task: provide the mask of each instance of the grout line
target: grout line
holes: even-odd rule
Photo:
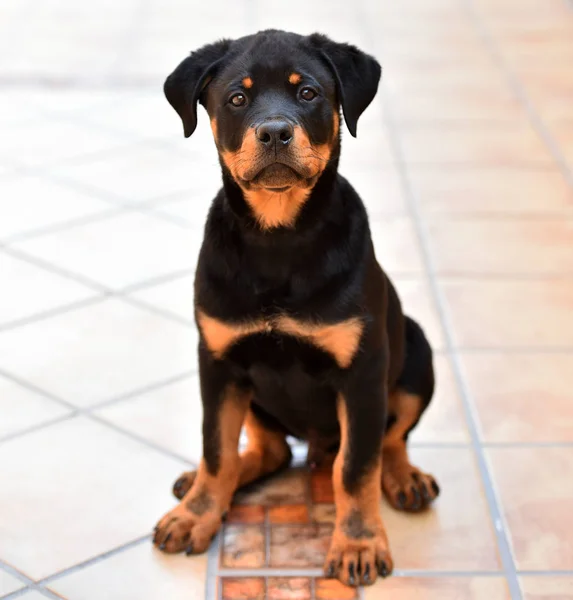
[[[54,599],[61,600],[62,597],[49,590],[45,589],[42,585],[24,574],[17,569],[1,560],[0,561],[0,571],[3,571],[22,582],[24,587],[20,589],[0,597],[1,600],[11,600],[22,596],[31,591],[35,591],[46,597]]]
[[[61,315],[74,310],[90,306],[100,302],[108,296],[104,293],[103,295],[93,296],[66,304],[44,311],[37,312],[22,318],[11,321],[0,325],[0,333],[7,331],[33,323]]]
[[[516,573],[515,561],[499,503],[493,485],[493,481],[484,452],[481,446],[476,411],[471,399],[469,390],[463,377],[461,363],[456,353],[452,327],[447,314],[445,301],[435,275],[435,268],[423,222],[412,186],[399,136],[398,127],[387,94],[381,94],[382,111],[395,161],[398,169],[408,211],[412,219],[419,245],[422,251],[422,257],[427,279],[435,307],[439,316],[447,348],[451,355],[451,363],[464,410],[476,461],[481,477],[497,541],[498,548],[505,575],[507,579],[512,599],[521,600],[521,593]],[[365,31],[371,36],[367,18],[363,19]]]
[[[122,213],[124,209],[121,206],[116,208],[109,208],[94,212],[90,214],[61,221],[42,227],[34,229],[26,230],[16,234],[11,234],[0,241],[5,245],[9,245],[20,242],[47,234],[57,233],[72,228],[85,225],[112,217]]]
[[[138,546],[151,539],[151,534],[147,534],[117,547],[111,550],[81,562],[50,575],[38,581],[38,584],[43,585],[48,585],[54,581],[80,570],[98,563],[104,560],[134,547]]]
[[[53,425],[56,425],[62,422],[73,418],[79,415],[79,411],[72,411],[65,415],[49,420],[45,421],[30,427],[10,433],[4,436],[0,437],[0,444],[10,441],[34,432],[40,431]]]
[[[515,97],[523,106],[529,119],[531,126],[545,144],[558,167],[570,186],[573,187],[573,172],[568,163],[558,144],[538,113],[525,88],[503,55],[490,29],[475,6],[473,0],[462,0],[462,4],[469,16],[472,23],[479,35],[488,53],[507,81]]]
[[[205,578],[205,600],[217,600],[218,597],[222,595],[222,591],[219,589],[218,582],[217,568],[218,564],[218,558],[222,550],[223,527],[221,527],[210,546],[207,555],[207,566]]]
[[[429,286],[440,320],[446,342],[446,346],[451,355],[451,363],[464,410],[472,445],[484,488],[485,494],[494,528],[499,552],[510,590],[513,599],[518,600],[522,597],[515,569],[515,563],[509,538],[503,518],[501,508],[493,486],[493,481],[480,440],[476,410],[470,397],[470,391],[463,377],[461,362],[455,350],[453,328],[449,321],[443,296],[436,277],[428,241],[410,182],[399,139],[399,135],[391,118],[387,116],[388,128],[400,168],[405,193],[423,256],[423,260],[426,267]],[[389,111],[388,101],[383,99],[387,115]]]
[[[435,271],[428,241],[410,181],[395,123],[391,117],[389,102],[384,94],[382,100],[387,123],[388,131],[400,170],[403,188],[422,254],[422,259],[425,265],[427,278],[432,297],[441,323],[447,349],[450,354],[453,373],[460,393],[472,446],[482,481],[497,541],[498,548],[512,598],[518,600],[522,598],[516,573],[514,558],[499,503],[493,485],[493,481],[480,440],[476,410],[470,397],[470,391],[463,377],[461,362],[455,350],[453,330],[447,314],[445,301],[435,275]]]

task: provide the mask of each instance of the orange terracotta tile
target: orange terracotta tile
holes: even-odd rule
[[[462,353],[460,357],[464,374],[477,409],[484,441],[508,443],[515,442],[573,442],[573,413],[571,409],[571,391],[573,387],[573,355],[557,354]]]
[[[487,452],[494,473],[496,485],[501,497],[503,512],[507,521],[518,570],[573,570],[573,554],[570,549],[573,536],[573,522],[570,509],[573,505],[573,448],[536,447],[532,448],[491,448]]]
[[[322,523],[328,523],[334,525],[336,516],[336,509],[334,504],[313,504],[311,508],[311,518],[313,522]]]
[[[405,160],[410,165],[439,165],[488,167],[527,166],[553,166],[554,162],[548,150],[534,131],[529,127],[513,127],[504,125],[504,127],[489,127],[479,126],[461,128],[427,127],[411,129],[402,127],[401,138]]]
[[[346,586],[336,579],[330,579],[318,578],[315,582],[315,596],[316,600],[354,600],[358,598],[358,594],[356,590]]]
[[[296,577],[272,577],[268,579],[267,590],[267,596],[268,600],[311,600],[311,580],[307,578]]]
[[[264,507],[256,505],[233,505],[228,512],[226,522],[230,524],[240,523],[245,524],[256,524],[264,522],[265,514]]]
[[[332,531],[332,526],[324,524],[312,524],[310,525],[276,525],[271,528],[270,567],[293,568],[301,568],[322,567],[330,542]]]
[[[460,280],[444,280],[440,282],[454,329],[455,344],[459,347],[521,348],[525,346],[534,348],[555,347],[571,347],[573,343],[573,321],[570,316],[573,303],[573,281],[545,279],[536,281],[483,279],[478,280],[464,279]]]
[[[431,250],[435,263],[435,268],[438,275],[541,274],[552,274],[573,273],[573,220],[566,220],[560,217],[533,220],[529,219],[497,219],[456,217],[451,219],[429,220],[427,224]]]
[[[307,501],[308,491],[308,472],[303,468],[290,468],[270,478],[243,489],[236,494],[234,500],[235,505],[242,505],[244,504],[264,506],[302,504]]]
[[[222,587],[222,600],[266,600],[265,589],[265,582],[263,578],[234,578],[226,577],[219,580]]]
[[[273,507],[269,507],[269,523],[274,524],[301,523],[309,523],[309,513],[307,505],[302,504],[300,505],[288,505]]]
[[[311,487],[312,503],[334,503],[334,494],[332,482],[332,475],[331,471],[319,471],[311,473]]]
[[[441,449],[411,448],[410,452],[413,463],[424,471],[434,475],[442,491],[430,510],[417,515],[408,514],[393,510],[385,501],[382,506],[382,510],[396,569],[414,569],[452,571],[499,571],[500,564],[494,532],[481,482],[472,451],[468,449]]]
[[[392,577],[387,580],[377,582],[374,586],[365,589],[364,600],[378,600],[385,597],[395,600],[485,600],[510,600],[511,596],[505,580],[500,577],[483,577],[433,578],[429,577],[413,578]]]
[[[524,600],[571,600],[573,597],[573,576],[556,577],[546,576],[528,576],[519,578]]]
[[[413,168],[409,170],[409,176],[419,205],[424,213],[434,216],[459,215],[472,215],[539,214],[555,212],[573,214],[573,191],[561,173],[556,170],[534,170],[507,168],[476,168],[472,167],[467,169],[431,169]]]
[[[230,525],[226,525],[224,528],[222,557],[221,561],[223,567],[232,568],[259,568],[265,565],[265,534],[262,527],[253,525],[246,526]]]

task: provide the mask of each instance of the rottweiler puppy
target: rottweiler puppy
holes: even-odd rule
[[[324,573],[349,585],[370,584],[392,572],[393,564],[380,512],[381,490],[397,510],[420,511],[440,493],[436,480],[411,464],[406,447],[408,435],[430,402],[434,388],[433,354],[422,329],[403,313],[397,293],[375,258],[365,206],[350,184],[337,172],[340,150],[340,109],[351,134],[356,137],[358,119],[374,98],[382,72],[378,61],[351,45],[336,43],[321,34],[306,36],[271,29],[235,40],[223,40],[203,47],[184,59],[164,83],[165,96],[182,119],[186,138],[196,130],[198,102],[206,108],[220,158],[223,186],[210,206],[195,278],[195,316],[200,335],[198,352],[203,411],[203,457],[197,471],[183,474],[173,488],[181,503],[158,522],[153,542],[164,552],[203,553],[218,529],[237,489],[287,466],[292,458],[286,435],[312,441],[314,451],[337,447],[332,474],[336,508],[336,522]],[[238,453],[239,434],[244,425],[249,440],[245,451]]]

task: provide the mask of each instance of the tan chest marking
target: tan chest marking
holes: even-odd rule
[[[363,329],[363,322],[358,318],[353,318],[334,324],[318,324],[299,321],[287,316],[280,316],[270,320],[261,320],[245,323],[232,323],[224,322],[209,316],[203,312],[199,312],[198,317],[199,326],[206,345],[216,358],[221,358],[231,346],[242,338],[256,333],[276,331],[289,335],[302,338],[333,356],[339,366],[346,369],[351,363],[358,349]]]
[[[209,316],[200,311],[198,314],[198,322],[203,337],[208,348],[216,358],[221,358],[230,347],[242,338],[265,330],[266,326],[263,321],[235,324],[237,323],[227,323]]]
[[[340,367],[345,368],[350,365],[358,349],[363,329],[363,322],[358,318],[353,318],[334,324],[317,324],[300,321],[284,316],[277,320],[277,329],[284,333],[305,339],[333,356]]]

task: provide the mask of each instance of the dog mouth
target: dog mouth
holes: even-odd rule
[[[284,191],[300,182],[303,177],[291,167],[283,163],[276,162],[263,168],[252,178],[250,183],[254,184],[259,187],[261,187],[275,191]]]

